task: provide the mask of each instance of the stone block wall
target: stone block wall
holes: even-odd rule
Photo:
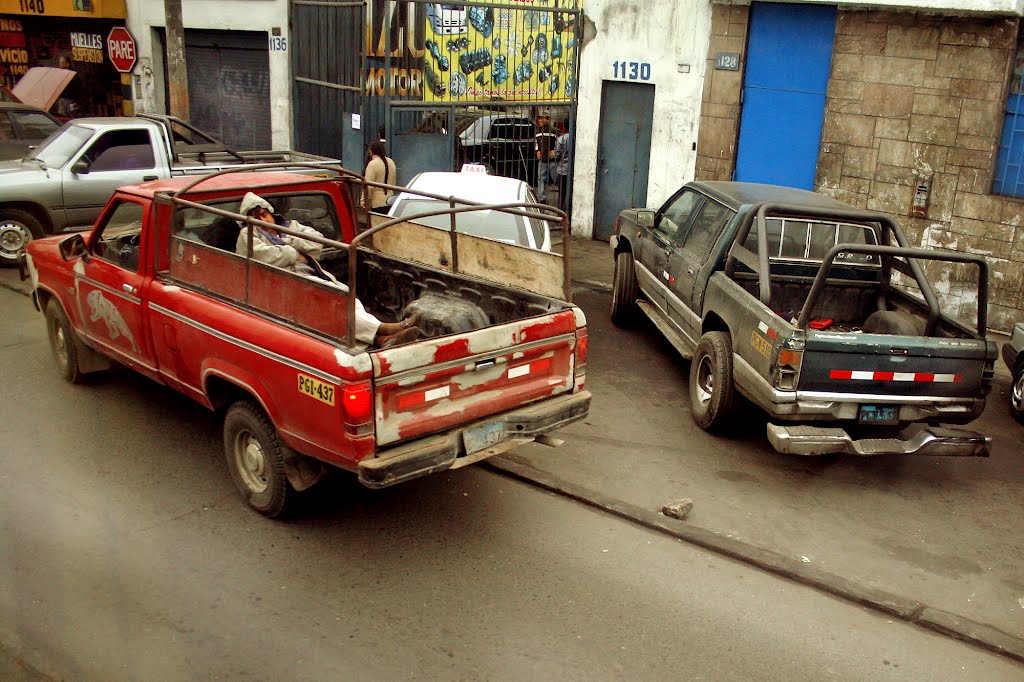
[[[707,58],[698,135],[695,178],[699,180],[730,180],[735,166],[744,62],[742,58],[739,72],[714,69],[716,56],[720,52],[737,53],[742,56],[745,52],[749,11],[749,5],[736,5],[712,4],[711,34]]]
[[[985,254],[990,267],[989,328],[1005,332],[1024,317],[1024,200],[991,195],[1007,93],[1018,36],[1018,19],[976,15],[947,16],[911,11],[839,10],[815,189],[858,207],[888,212],[902,225],[912,245]],[[714,60],[717,52],[740,52],[743,66],[750,6],[714,4],[694,177],[704,180],[729,180],[735,166],[743,72],[715,71]],[[970,324],[977,317],[976,269],[971,266],[928,266],[928,272],[946,311]],[[931,185],[926,218],[911,217],[915,189],[922,179]]]
[[[985,255],[990,265],[989,327],[1007,331],[1016,320],[1024,320],[1024,294],[1020,272],[1024,265],[1024,201],[991,195],[1008,82],[1017,40],[1017,19],[987,17],[946,17],[914,12],[839,11],[816,181],[817,190],[859,207],[888,212],[899,221],[913,244],[927,248],[944,248]],[[971,266],[929,266],[928,272],[946,311],[970,323],[977,316],[976,269]],[[930,182],[930,199],[925,219],[910,217],[915,189],[921,179]]]

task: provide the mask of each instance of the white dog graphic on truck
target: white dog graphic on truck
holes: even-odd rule
[[[87,295],[86,300],[90,310],[90,321],[95,322],[101,319],[105,322],[110,338],[114,340],[121,336],[125,337],[129,342],[133,352],[138,353],[139,349],[133,336],[116,307],[106,298],[100,290],[93,290]]]

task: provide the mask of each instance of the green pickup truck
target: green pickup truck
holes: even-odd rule
[[[632,209],[621,212],[611,242],[615,263],[611,317],[619,325],[644,313],[685,358],[692,358],[689,383],[690,407],[695,420],[703,429],[716,430],[732,421],[741,395],[768,414],[767,436],[776,451],[801,455],[840,453],[868,456],[888,454],[988,456],[989,438],[955,426],[969,423],[982,413],[991,384],[998,347],[986,338],[987,262],[978,255],[911,247],[898,224],[889,215],[857,209],[816,193],[778,186],[735,182],[690,182],[656,210]],[[970,328],[946,312],[927,276],[929,262],[954,262],[977,277],[977,321]]]

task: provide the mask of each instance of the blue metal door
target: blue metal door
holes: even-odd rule
[[[632,207],[642,207],[646,205],[655,88],[651,85],[609,81],[604,83],[602,94],[595,201],[594,239],[606,240],[613,234],[615,222],[620,211]]]
[[[835,6],[752,3],[735,178],[741,181],[772,183],[812,190],[819,151],[835,29],[836,11]]]

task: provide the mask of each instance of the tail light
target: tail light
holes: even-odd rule
[[[575,364],[575,376],[574,391],[582,390],[585,382],[586,367],[589,345],[588,334],[586,328],[577,328],[575,333],[576,337]]]
[[[349,435],[359,437],[372,433],[373,397],[370,381],[343,385],[342,391],[342,407],[345,432]]]
[[[774,386],[781,390],[796,390],[801,365],[805,341],[801,338],[788,338],[778,348],[772,375]]]

